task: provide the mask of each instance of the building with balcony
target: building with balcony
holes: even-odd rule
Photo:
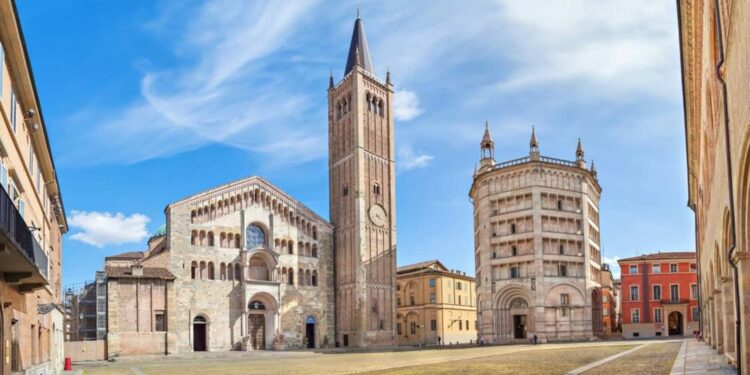
[[[61,237],[68,230],[45,122],[15,4],[12,0],[0,0],[0,324],[0,373],[57,373],[62,370],[63,318],[61,280]]]
[[[621,270],[622,290],[624,294],[621,300],[623,338],[637,338],[663,336],[690,336],[699,331],[699,319],[698,292],[695,252],[663,252],[622,259],[618,260]]]
[[[526,341],[535,336],[543,342],[547,341],[591,338],[602,333],[601,257],[598,207],[601,190],[594,165],[587,166],[582,145],[578,142],[575,162],[541,156],[536,135],[532,129],[529,156],[501,163],[495,162],[493,141],[487,124],[481,143],[481,166],[475,171],[469,195],[473,203],[476,275],[478,303],[479,338],[488,343]]]
[[[397,306],[397,337],[399,345],[444,345],[477,342],[476,319],[476,292],[474,278],[461,271],[450,270],[437,260],[432,260],[400,267],[397,271],[397,290],[396,294]]]

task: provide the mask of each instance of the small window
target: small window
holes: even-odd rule
[[[678,268],[677,264],[670,264],[670,271],[671,273],[675,273],[678,272]]]
[[[512,246],[511,250],[512,256],[517,256],[518,254],[517,248],[516,246]]]
[[[558,267],[558,276],[562,277],[566,277],[568,276],[567,269],[567,265],[561,264]]]
[[[410,305],[413,306],[415,305],[415,299],[414,295],[411,295],[410,298]]]
[[[435,286],[436,288],[436,279],[432,278],[433,279],[429,279],[429,286],[434,288]]]
[[[416,334],[416,322],[411,322],[410,325],[410,333],[412,334]]]
[[[458,328],[459,330],[463,330],[463,321],[459,320],[458,322],[459,326]]]
[[[638,299],[638,286],[631,286],[630,289],[630,300],[633,301],[637,301]]]
[[[639,333],[638,332],[634,332],[633,335],[633,337],[639,337]]]
[[[560,244],[559,247],[559,254],[562,255],[565,253],[565,246],[562,244]]]
[[[662,309],[660,308],[655,308],[654,311],[654,322],[658,323],[662,322]]]
[[[432,292],[434,293],[430,293],[430,302],[431,304],[435,304],[436,302],[436,293]]]
[[[697,307],[693,307],[692,310],[692,320],[694,321],[698,321],[700,317],[699,308]]]
[[[154,330],[158,332],[162,332],[167,330],[166,329],[165,312],[162,310],[158,310],[155,312],[154,321]]]
[[[384,319],[380,319],[379,322],[379,328],[380,330],[384,330],[385,326],[385,322]]]
[[[374,183],[373,186],[373,193],[376,195],[380,195],[380,185],[378,183]]]
[[[660,273],[661,268],[660,264],[653,264],[652,267],[652,273]]]
[[[631,312],[631,319],[632,323],[640,323],[640,313],[639,309],[633,309]],[[634,335],[635,337],[635,334]]]
[[[402,327],[401,323],[397,323],[397,334],[400,335],[402,334]]]
[[[661,285],[654,285],[653,288],[653,294],[652,296],[654,300],[660,300],[661,298],[662,293],[661,292]]]
[[[346,197],[347,195],[348,197],[348,186],[346,185],[344,185],[342,189],[342,196]]]
[[[456,284],[456,289],[458,290],[462,290],[462,283],[459,281],[457,281]]]
[[[510,277],[513,278],[519,278],[520,276],[519,268],[516,266],[512,266],[510,269]]]
[[[629,268],[629,274],[635,274],[639,273],[637,271],[637,265],[631,265]]]
[[[432,331],[436,331],[437,327],[437,323],[434,319],[430,321],[430,327]]]
[[[691,287],[691,298],[697,300],[698,298],[698,289],[696,284],[692,284]]]
[[[514,223],[510,225],[510,230],[511,234],[515,234],[516,232],[516,224]]]
[[[560,301],[561,305],[566,306],[570,304],[569,294],[560,294]]]
[[[561,200],[558,200],[557,202],[557,206],[558,210],[563,210],[563,204]]]

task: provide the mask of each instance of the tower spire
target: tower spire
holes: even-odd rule
[[[532,124],[532,132],[529,145],[530,145],[530,158],[533,160],[538,160],[540,156],[539,151],[539,144],[536,136],[535,129],[535,128]]]
[[[590,171],[595,178],[597,178],[597,172],[593,158],[592,160],[590,170]]]
[[[485,130],[480,145],[481,153],[480,168],[480,172],[484,172],[486,170],[491,170],[494,166],[495,162],[494,157],[494,142],[492,139],[489,127],[489,123],[487,120],[485,123]]]
[[[585,168],[586,167],[584,157],[584,152],[581,140],[578,137],[578,141],[576,151],[576,161],[577,165],[581,168]]]
[[[359,15],[359,7],[357,13],[357,18],[355,21],[348,55],[344,75],[345,75],[354,70],[355,66],[360,66],[367,71],[373,74],[375,73],[366,38],[363,23]]]
[[[332,72],[332,68],[329,77],[329,89],[335,88],[334,87],[334,80]]]

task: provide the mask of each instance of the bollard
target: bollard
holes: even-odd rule
[[[72,371],[72,361],[70,357],[66,357],[64,363],[64,371]]]

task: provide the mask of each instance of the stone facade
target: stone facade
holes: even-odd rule
[[[397,336],[399,345],[445,345],[477,342],[476,319],[476,290],[474,278],[468,276],[463,272],[447,269],[440,261],[432,260],[398,268],[396,297],[397,301]]]
[[[701,331],[704,338],[711,346],[737,364],[743,374],[750,374],[750,265],[750,142],[750,106],[746,105],[750,93],[750,40],[747,36],[750,29],[750,2],[734,0],[679,0],[678,6],[687,156],[688,206],[695,212],[696,247],[701,298]]]
[[[536,134],[532,131],[529,157],[496,164],[494,158],[494,145],[487,125],[481,144],[482,157],[480,169],[476,170],[470,192],[474,210],[475,257],[478,303],[479,338],[488,343],[523,341],[536,337],[543,342],[547,341],[591,338],[602,333],[602,310],[600,280],[601,262],[598,205],[601,191],[593,163],[587,168],[580,140],[576,152],[576,161],[568,161],[540,156]]]
[[[393,114],[392,107],[393,87],[388,73],[385,83],[375,76],[362,23],[359,16],[355,22],[344,78],[336,86],[331,76],[328,90],[330,209],[331,223],[335,226],[336,272],[336,308],[337,326],[336,341],[343,347],[395,346],[395,307],[394,296],[396,280],[395,162]]]

